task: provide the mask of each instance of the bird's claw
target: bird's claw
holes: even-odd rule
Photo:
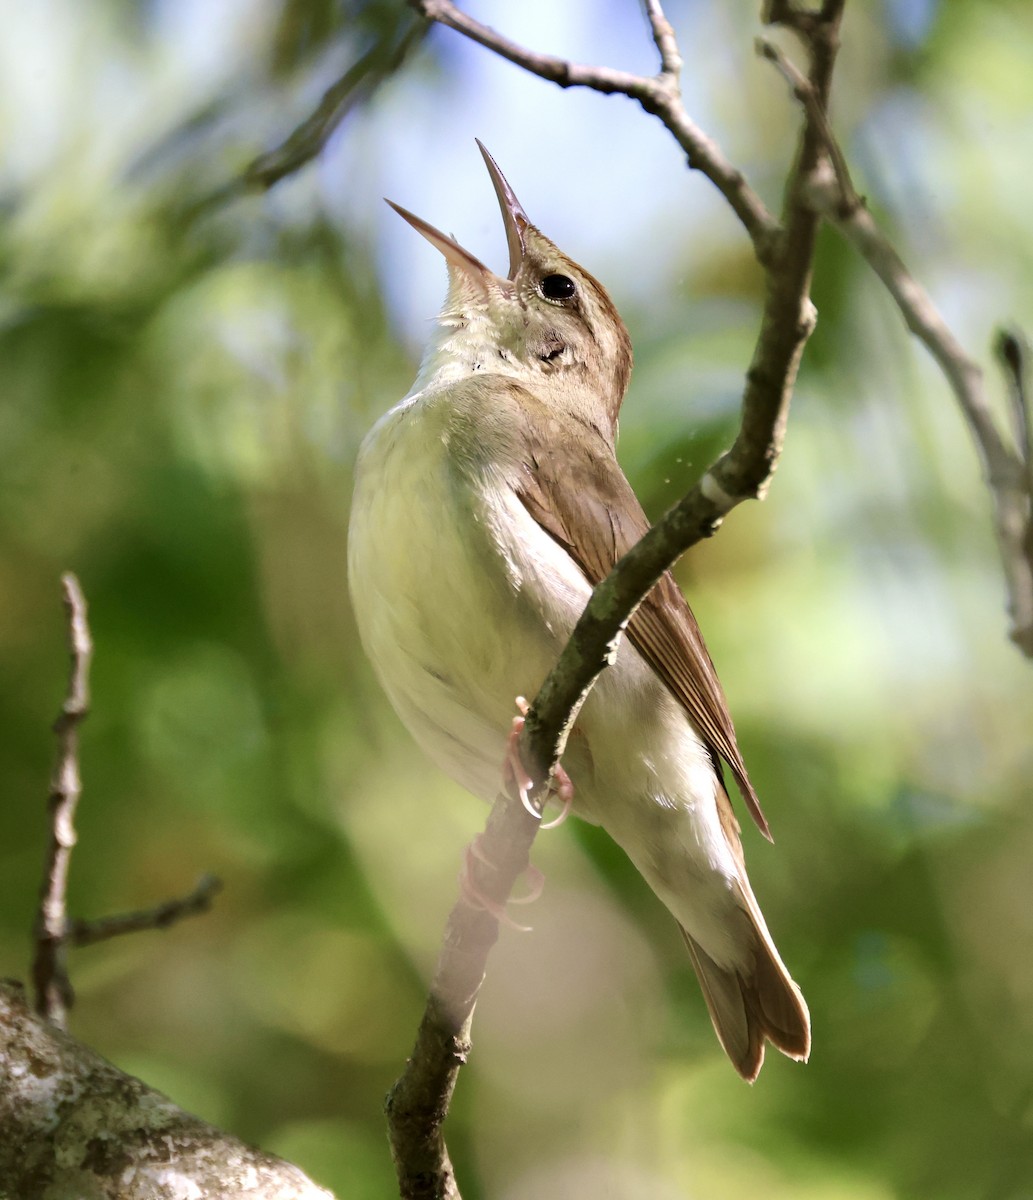
[[[525,697],[517,696],[515,700],[519,715],[513,718],[510,732],[507,738],[507,749],[504,761],[504,776],[507,782],[512,781],[516,787],[517,793],[524,808],[535,819],[541,821],[543,814],[530,801],[529,793],[533,785],[533,781],[523,764],[519,754],[518,739],[524,728],[529,705]],[[550,787],[551,793],[560,800],[562,807],[558,816],[539,826],[543,830],[553,829],[564,823],[570,813],[574,792],[572,781],[561,765],[557,763],[554,769]]]
[[[570,814],[574,793],[574,786],[568,774],[558,762],[554,769],[553,778],[550,785],[553,795],[560,800],[562,806],[559,814],[549,821],[540,826],[541,830],[553,829],[563,824]]]

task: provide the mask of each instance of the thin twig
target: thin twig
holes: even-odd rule
[[[770,261],[764,264],[766,292],[759,336],[746,377],[740,427],[731,448],[717,461],[670,515],[686,537],[684,548],[715,530],[725,515],[742,500],[765,495],[780,457],[799,363],[817,316],[809,295],[818,220],[806,199],[805,182],[825,156],[824,140],[812,114],[807,112],[796,158],[788,178],[778,235]],[[828,3],[828,16],[814,22],[805,38],[811,60],[807,82],[816,99],[816,112],[827,110],[844,0]]]
[[[740,217],[766,270],[767,290],[759,338],[746,381],[741,426],[733,445],[674,509],[637,544],[595,590],[564,651],[528,713],[519,753],[536,783],[531,798],[536,803],[589,689],[610,660],[630,612],[668,567],[692,544],[713,532],[727,512],[746,497],[762,495],[778,462],[798,362],[815,320],[809,289],[818,218],[808,203],[804,185],[826,153],[822,134],[809,114],[787,188],[781,223],[775,220],[712,143],[688,121],[671,73],[679,55],[671,27],[660,24],[660,3],[646,5],[663,66],[662,76],[648,80],[601,68],[580,66],[525,50],[469,18],[447,0],[409,0],[425,15],[444,23],[531,72],[564,86],[577,85],[630,95],[662,120],[691,159],[718,187]],[[496,918],[460,900],[450,913],[426,1008],[408,1064],[387,1099],[389,1133],[403,1200],[460,1197],[441,1130],[460,1068],[468,1057],[473,1013],[489,953],[499,933]],[[496,905],[503,905],[524,867],[539,826],[516,797],[504,794],[496,799],[479,844],[481,852],[470,864],[473,888]],[[828,0],[828,18],[815,19],[810,35],[811,67],[808,81],[823,114],[828,102],[843,0]]]
[[[398,39],[386,36],[380,38],[325,91],[316,108],[276,147],[259,155],[231,178],[188,202],[179,217],[187,224],[248,192],[268,190],[285,177],[296,172],[317,157],[346,116],[369,98],[376,89],[398,69],[427,33],[428,23],[420,19],[409,25]]]
[[[346,115],[360,103],[387,77],[397,70],[411,51],[425,36],[428,26],[424,21],[417,21],[408,27],[394,45],[387,37],[378,41],[325,92],[317,108],[276,148],[257,157],[242,172],[241,187],[267,189],[317,156]]]
[[[757,38],[755,45],[758,53],[768,61],[772,62],[792,88],[795,98],[804,106],[813,125],[822,135],[837,178],[842,182],[844,195],[856,198],[861,202],[854,187],[846,159],[833,132],[827,113],[807,78],[778,46],[765,37]]]
[[[77,947],[83,947],[126,934],[155,929],[164,929],[186,918],[206,913],[210,910],[215,896],[222,890],[222,882],[214,875],[203,875],[189,894],[181,898],[170,900],[148,909],[89,920],[76,918],[67,924],[67,941]]]
[[[1016,442],[1025,465],[1028,490],[1033,498],[1033,419],[1029,389],[1029,372],[1030,348],[1027,339],[1019,330],[1002,329],[999,333],[996,346],[997,354],[1005,369],[1005,376],[1011,409]]]
[[[68,620],[68,639],[71,663],[66,698],[53,727],[57,740],[57,755],[51,779],[49,799],[49,837],[38,909],[33,931],[35,952],[32,970],[36,1012],[63,1029],[74,997],[65,962],[67,886],[71,852],[76,842],[74,816],[82,788],[79,766],[79,726],[89,712],[89,668],[93,649],[87,616],[87,605],[76,575],[68,573],[62,576],[63,598]]]
[[[645,0],[644,7],[661,61],[661,72],[677,80],[681,73],[683,64],[679,46],[673,28],[664,13],[659,0]]]
[[[620,70],[592,65],[575,63],[555,56],[535,52],[516,43],[466,14],[449,0],[410,0],[410,5],[427,19],[449,27],[527,71],[564,88],[582,86],[604,93],[634,95],[649,79]]]

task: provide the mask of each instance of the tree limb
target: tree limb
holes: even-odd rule
[[[1008,635],[1026,656],[1033,658],[1033,444],[1030,437],[1029,403],[1025,388],[1025,362],[1020,339],[1003,337],[1000,350],[1006,367],[1015,427],[1013,442],[999,429],[986,392],[984,372],[962,347],[928,293],[909,270],[855,188],[830,123],[811,118],[825,145],[828,157],[815,163],[802,180],[807,203],[850,242],[887,288],[911,333],[928,349],[947,381],[971,431],[993,503],[995,531],[1004,572],[1012,627]],[[812,115],[823,108],[812,86],[774,45],[761,42],[760,50],[786,77],[805,110]]]
[[[0,980],[0,1197],[104,1197],[108,1200],[153,1200],[160,1196],[239,1198],[243,1200],[333,1200],[332,1195],[312,1182],[299,1168],[244,1143],[178,1108],[165,1096],[123,1072],[43,1018],[30,1013],[20,984]]]
[[[74,997],[66,966],[67,946],[89,944],[138,930],[160,928],[207,909],[222,884],[206,875],[189,895],[144,911],[90,921],[68,920],[66,899],[71,850],[77,841],[73,818],[81,790],[78,732],[89,709],[89,669],[93,650],[85,598],[74,574],[62,576],[71,664],[67,694],[54,727],[59,747],[50,790],[50,835],[36,924],[33,972],[37,1016],[29,1011],[21,984],[0,979],[0,1197],[106,1197],[110,1200],[154,1200],[157,1196],[236,1197],[251,1200],[334,1200],[296,1167],[241,1142],[177,1108],[170,1100],[114,1067],[64,1031]]]
[[[513,62],[564,87],[576,85],[629,95],[659,117],[688,155],[690,163],[714,182],[742,221],[766,274],[766,293],[759,337],[746,381],[741,426],[733,444],[701,480],[630,552],[595,590],[559,660],[529,711],[519,750],[535,781],[532,795],[540,809],[549,775],[562,753],[570,729],[591,686],[612,658],[629,614],[667,568],[692,544],[714,532],[725,515],[743,499],[762,496],[778,461],[798,362],[815,321],[809,290],[818,218],[805,198],[805,183],[825,155],[825,141],[811,114],[806,115],[796,162],[790,173],[781,221],[776,221],[712,141],[693,125],[680,102],[676,73],[681,55],[658,0],[648,0],[647,15],[661,61],[661,73],[653,79],[569,63],[522,48],[468,17],[447,0],[409,0],[425,16],[446,24]],[[427,1005],[409,1061],[387,1100],[389,1134],[403,1200],[453,1200],[460,1196],[441,1130],[460,1068],[469,1054],[472,1017],[490,950],[499,936],[496,918],[460,899],[450,914]],[[539,824],[513,795],[498,796],[480,841],[482,854],[468,864],[474,888],[494,906],[504,905],[519,874],[525,869]],[[824,114],[832,78],[843,0],[829,0],[804,33],[812,61],[807,79]]]

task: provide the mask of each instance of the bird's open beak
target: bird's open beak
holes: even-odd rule
[[[441,252],[450,266],[458,269],[468,276],[477,279],[493,274],[476,256],[464,248],[453,238],[445,234],[419,217],[392,201],[387,199],[388,204],[404,219]]]
[[[510,259],[508,280],[513,281],[522,261],[525,249],[525,232],[530,223],[510,186],[492,157],[478,139],[477,144],[483,156],[499,202],[505,228]],[[392,208],[442,253],[450,267],[458,269],[467,278],[485,288],[491,279],[501,282],[477,257],[460,245],[457,241],[391,200],[386,201]]]
[[[508,279],[513,280],[522,261],[525,250],[525,232],[530,223],[513,191],[493,158],[479,139],[474,139],[482,154],[497,195],[505,227],[510,257]]]

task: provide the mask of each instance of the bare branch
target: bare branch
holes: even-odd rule
[[[759,336],[746,378],[740,428],[731,447],[669,516],[684,528],[684,536],[695,535],[683,548],[714,531],[728,511],[744,499],[764,497],[780,456],[795,379],[803,349],[817,319],[809,296],[818,219],[806,199],[804,184],[827,153],[817,115],[826,113],[839,40],[838,35],[841,6],[830,5],[831,15],[810,24],[806,39],[810,62],[806,83],[814,98],[813,112],[807,111],[796,159],[788,178],[779,232],[770,261],[765,263],[766,292]]]
[[[222,889],[222,882],[214,875],[203,875],[189,894],[179,899],[170,900],[151,908],[92,920],[76,919],[68,922],[66,940],[77,947],[83,947],[126,934],[155,929],[164,929],[184,919],[210,911],[214,898]]]
[[[757,38],[756,45],[758,53],[767,60],[772,62],[792,88],[795,98],[804,106],[813,125],[821,134],[836,175],[841,181],[845,194],[856,194],[845,157],[834,135],[825,108],[808,80],[799,69],[776,45],[766,38]]]
[[[645,10],[661,61],[662,73],[677,80],[680,75],[683,64],[681,54],[673,28],[668,21],[658,0],[645,0]]]
[[[50,785],[49,808],[50,831],[39,903],[34,929],[35,954],[32,971],[36,1011],[62,1029],[74,997],[65,964],[67,884],[71,852],[76,840],[74,817],[81,790],[79,763],[79,727],[89,711],[89,668],[93,649],[87,617],[87,605],[77,578],[69,572],[62,577],[63,597],[68,619],[68,636],[71,664],[66,698],[53,728],[57,739],[57,755]]]
[[[971,430],[994,505],[995,530],[1004,572],[1012,627],[1008,635],[1027,657],[1033,657],[1033,478],[1030,466],[1026,396],[1013,371],[1012,395],[1019,435],[1018,451],[1008,443],[997,426],[986,391],[983,370],[963,349],[925,289],[914,277],[853,186],[831,128],[825,123],[820,131],[830,153],[827,161],[817,164],[806,180],[806,194],[815,211],[831,223],[856,249],[887,288],[911,333],[925,346],[942,371]],[[810,103],[794,84],[794,90],[807,108]],[[1015,361],[1022,372],[1020,351]]]
[[[428,20],[447,26],[527,71],[561,87],[583,86],[607,94],[634,95],[649,79],[623,71],[599,66],[574,63],[555,56],[539,53],[519,45],[466,14],[449,0],[410,0],[411,6]]]
[[[999,333],[996,348],[998,356],[1005,369],[1006,384],[1010,401],[1016,442],[1025,465],[1029,493],[1033,498],[1033,416],[1031,412],[1031,399],[1029,391],[1029,370],[1030,348],[1027,340],[1020,331],[1003,329]]]

